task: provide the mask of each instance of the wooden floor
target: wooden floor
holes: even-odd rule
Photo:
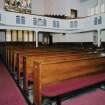
[[[6,68],[1,62],[0,60],[0,105],[28,105],[26,102],[19,89],[16,85],[15,81],[13,80],[11,76],[8,72]]]

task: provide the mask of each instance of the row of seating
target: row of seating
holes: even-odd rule
[[[42,105],[43,101],[43,97],[48,97],[56,99],[56,101],[57,105],[61,105],[62,98],[64,94],[75,91],[79,89],[84,88],[103,82],[105,82],[105,66],[104,68],[105,62],[105,58],[100,51],[98,52],[88,49],[78,50],[66,50],[54,48],[35,48],[33,43],[30,44],[25,46],[17,45],[9,44],[11,45],[6,45],[6,44],[1,46],[2,58],[10,71],[17,79],[18,84],[23,77],[23,90],[27,96],[27,94],[30,80],[33,84],[34,90],[34,103],[36,103],[36,105]]]

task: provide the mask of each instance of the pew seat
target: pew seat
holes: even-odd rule
[[[87,76],[82,77],[74,79],[66,80],[56,84],[51,84],[44,87],[43,86],[42,92],[42,96],[50,98],[54,98],[55,96],[56,105],[61,105],[62,101],[62,96],[65,94],[74,92],[78,90],[86,88],[90,86],[96,85],[96,84],[105,82],[105,73],[101,73],[99,74]]]
[[[55,97],[59,96],[63,94],[65,94],[69,92],[72,92],[76,90],[88,87],[92,85],[94,85],[98,83],[105,82],[105,73],[101,73],[99,74],[91,75],[78,78],[75,79],[65,80],[56,84],[51,84],[44,87],[43,87],[42,91],[42,95],[48,97]]]

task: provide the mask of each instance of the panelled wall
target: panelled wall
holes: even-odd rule
[[[94,32],[88,32],[86,33],[82,33],[74,34],[70,34],[62,35],[64,34],[60,35],[53,35],[53,41],[56,42],[93,42],[93,38]]]
[[[98,36],[97,37],[97,32],[84,32],[86,33],[82,33],[68,34],[63,35],[65,34],[55,34],[51,35],[53,36],[53,41],[54,43],[59,42],[93,42],[94,43],[98,41],[96,41]],[[105,31],[102,31],[101,34],[100,38],[101,36],[101,42],[105,42]]]
[[[10,30],[5,31],[7,32],[3,31],[0,31],[0,42],[4,42],[4,41],[8,42],[12,41],[13,42],[35,42],[35,32],[29,31],[24,31]],[[53,43],[60,42],[94,42],[94,36],[95,32],[89,32],[85,33],[71,34],[53,34],[50,33],[51,36],[52,34],[53,41]],[[105,42],[105,31],[103,31],[101,36],[102,42]],[[39,35],[39,42],[42,42],[43,40],[43,35],[45,34],[41,33]]]
[[[35,32],[31,31],[22,31],[12,30],[8,30],[6,31],[0,31],[0,42],[6,42],[4,41],[8,42],[12,41],[13,42],[33,42],[37,41],[35,39]],[[51,36],[52,34],[53,42],[53,43],[62,42],[93,42],[94,44],[95,40],[94,39],[94,35],[98,35],[97,34],[96,32],[87,32],[85,33],[68,34],[54,34],[50,33]],[[101,41],[104,42],[105,42],[105,31],[102,31],[101,34]],[[43,38],[45,34],[41,33],[39,33],[39,42],[42,42],[43,40]]]
[[[52,34],[53,42],[53,43],[62,42],[91,42],[95,43],[97,39],[96,39],[97,37],[97,33],[95,32],[85,32],[87,33],[83,33],[67,34],[54,34],[50,33],[51,36]],[[13,42],[33,42],[37,41],[35,39],[35,32],[31,31],[22,31],[12,30],[8,30],[6,31],[0,31],[0,42],[6,42],[4,41],[8,42],[12,41]],[[105,31],[102,31],[101,34],[101,41],[104,42],[105,42]],[[43,38],[45,34],[43,33],[39,33],[39,42],[42,42],[43,40]],[[95,36],[96,38],[94,38]]]
[[[4,41],[8,42],[12,41],[13,42],[35,42],[35,32],[31,31],[27,31],[15,30],[7,30],[5,31],[0,31],[0,42],[4,42]]]

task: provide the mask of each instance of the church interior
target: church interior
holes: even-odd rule
[[[105,0],[0,0],[0,105],[104,105],[105,103],[105,40]]]

